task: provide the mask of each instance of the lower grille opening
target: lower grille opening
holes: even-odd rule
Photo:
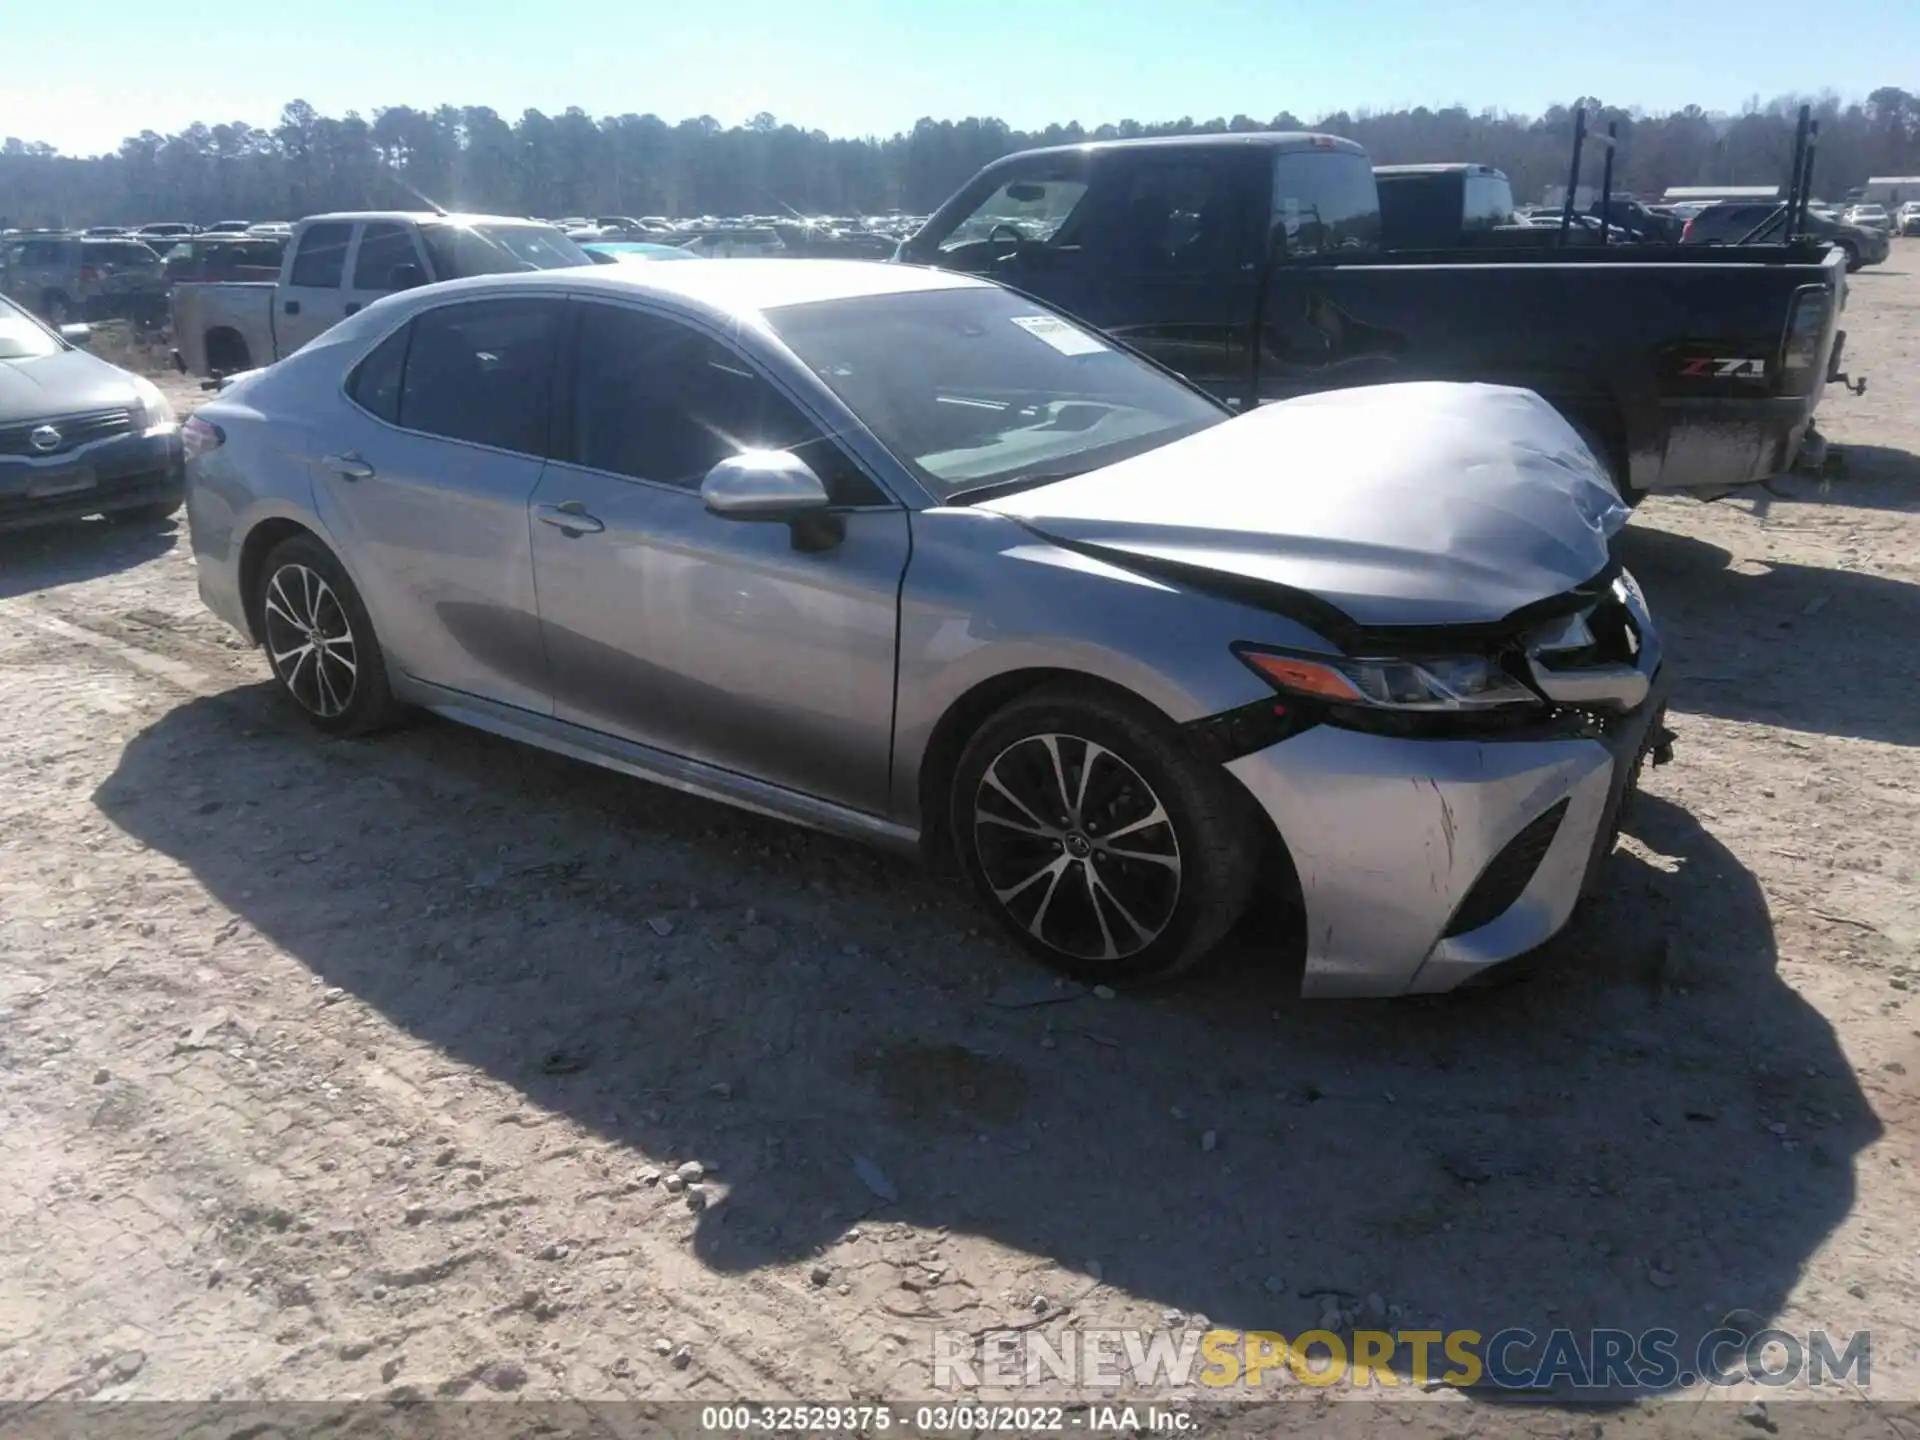
[[[1444,933],[1447,938],[1468,933],[1492,922],[1513,905],[1531,881],[1559,829],[1569,806],[1564,798],[1524,827],[1489,863],[1462,902]]]

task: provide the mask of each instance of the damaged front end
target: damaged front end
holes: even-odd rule
[[[1240,657],[1274,686],[1265,716],[1216,717],[1189,728],[1198,742],[1209,744],[1272,818],[1294,863],[1308,938],[1303,992],[1311,996],[1380,995],[1442,991],[1478,981],[1552,939],[1595,885],[1645,765],[1670,760],[1673,737],[1665,724],[1667,677],[1660,637],[1632,575],[1611,564],[1589,582],[1493,626],[1348,634],[1338,656],[1246,648]]]

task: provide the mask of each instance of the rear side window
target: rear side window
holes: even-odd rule
[[[1472,173],[1465,177],[1462,225],[1467,230],[1487,229],[1507,225],[1513,222],[1514,206],[1510,182],[1503,175]]]
[[[324,223],[309,227],[301,237],[288,282],[293,286],[311,288],[339,288],[344,277],[346,256],[353,229],[351,223]]]
[[[352,289],[366,291],[388,291],[393,289],[392,271],[401,264],[419,264],[409,231],[405,226],[393,223],[369,223],[364,228],[354,267]]]
[[[368,412],[389,423],[398,423],[402,385],[412,326],[410,322],[390,336],[365,357],[350,375],[347,388],[350,398]]]
[[[451,439],[532,455],[545,454],[550,384],[562,301],[528,298],[476,302],[431,310],[415,318],[404,370],[398,422],[403,427]]]
[[[1367,158],[1359,154],[1308,150],[1285,152],[1276,158],[1273,221],[1276,256],[1303,256],[1378,249],[1380,239],[1380,210],[1374,177]]]

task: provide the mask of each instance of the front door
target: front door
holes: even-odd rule
[[[868,812],[884,811],[888,798],[899,587],[909,548],[908,519],[813,422],[731,345],[673,318],[608,304],[578,302],[569,392],[558,427],[565,439],[534,493],[532,554],[557,717]],[[798,550],[785,524],[720,519],[706,510],[697,490],[707,470],[724,457],[755,448],[791,449],[815,468],[837,500],[844,536],[828,549]]]
[[[278,358],[284,358],[344,318],[346,265],[355,227],[353,223],[328,221],[310,225],[301,233],[285,283],[276,288],[273,323]]]
[[[424,311],[371,352],[352,373],[337,423],[328,423],[318,447],[316,490],[320,517],[339,537],[392,663],[419,680],[539,713],[552,713],[534,593],[527,509],[545,463],[551,373],[565,302],[532,297],[469,301]]]
[[[342,306],[343,314],[349,315],[395,290],[395,271],[402,266],[416,267],[420,281],[428,274],[425,258],[417,246],[413,226],[393,221],[372,221],[362,224],[354,251]]]

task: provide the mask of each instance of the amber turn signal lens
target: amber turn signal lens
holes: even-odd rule
[[[1365,699],[1349,680],[1337,670],[1329,666],[1291,656],[1247,650],[1239,652],[1242,660],[1275,685],[1287,690],[1341,702],[1361,702]]]

